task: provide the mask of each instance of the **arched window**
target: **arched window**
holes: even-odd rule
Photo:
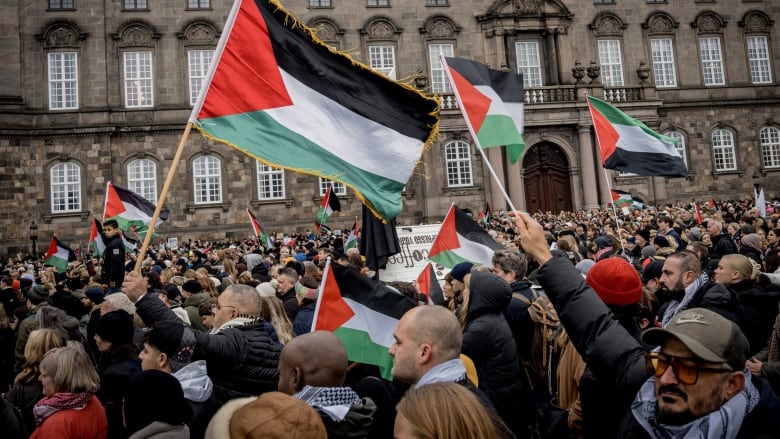
[[[780,130],[775,127],[766,127],[761,129],[759,135],[761,146],[763,165],[767,168],[771,168],[780,167]]]
[[[461,140],[455,140],[445,144],[445,159],[447,174],[447,183],[449,187],[471,186],[473,184],[472,173],[470,145],[466,142]]]
[[[728,129],[715,129],[712,134],[712,146],[715,171],[729,171],[737,169],[735,153],[734,136]]]
[[[258,188],[258,197],[260,200],[275,199],[281,199],[285,197],[284,170],[282,169],[269,166],[258,161],[257,164]]]
[[[671,131],[663,134],[674,139],[678,141],[676,148],[678,152],[682,158],[687,167],[688,166],[686,150],[685,141],[683,134],[679,132],[675,131]]]
[[[216,157],[209,155],[204,155],[193,160],[194,194],[194,202],[197,204],[220,203],[222,201],[221,180],[221,161]]]
[[[157,181],[156,164],[151,159],[136,159],[127,164],[127,172],[128,188],[132,191],[142,196],[153,203],[157,203]]]
[[[63,162],[52,166],[50,170],[51,208],[52,213],[76,212],[81,210],[81,169],[78,164],[71,162]]]

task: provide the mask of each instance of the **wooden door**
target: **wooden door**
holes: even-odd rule
[[[545,212],[549,211],[556,214],[562,210],[572,210],[571,184],[569,177],[569,166],[567,158],[563,152],[557,145],[547,142],[533,145],[525,154],[523,160],[523,172],[525,191],[526,208],[530,213]]]

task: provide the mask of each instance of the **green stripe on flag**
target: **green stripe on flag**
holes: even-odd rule
[[[359,330],[343,327],[335,329],[334,334],[338,336],[346,346],[349,360],[366,364],[376,365],[379,367],[382,377],[388,380],[392,380],[392,376],[391,372],[393,360],[388,351],[389,346],[383,346],[372,341],[367,332]]]

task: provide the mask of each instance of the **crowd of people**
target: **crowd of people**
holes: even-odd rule
[[[482,226],[503,247],[494,253],[491,267],[462,262],[449,271],[442,285],[444,303],[434,303],[412,282],[379,283],[419,304],[402,316],[392,336],[393,380],[384,379],[376,366],[349,362],[346,344],[332,332],[311,331],[326,260],[374,278],[379,267],[368,267],[357,249],[344,249],[343,231],[320,237],[311,231],[278,237],[268,249],[253,241],[185,241],[176,250],[160,247],[147,252],[136,273],[136,252],[125,250],[117,223],[104,222],[106,251],[71,261],[64,273],[23,254],[4,260],[0,286],[0,404],[4,438],[276,438],[626,438],[780,438],[780,232],[777,212],[759,212],[749,200],[724,202],[714,206],[670,205],[634,210],[598,209],[574,212],[493,215]]]

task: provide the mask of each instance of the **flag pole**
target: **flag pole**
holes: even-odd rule
[[[517,211],[492,166],[480,144],[478,138],[470,121],[469,118],[464,116],[464,119],[474,142],[481,154],[484,162],[497,185],[512,211]],[[452,77],[444,55],[440,53],[440,61],[443,66],[451,85],[455,83]],[[459,93],[454,92],[455,96],[462,113],[464,107]],[[457,90],[453,85],[453,91]]]
[[[142,246],[136,261],[134,271],[139,272],[150,242],[158,219],[168,192],[170,188],[183,152],[184,147],[189,136],[192,126],[192,122],[188,122],[178,146],[165,182],[159,197],[148,229],[144,238]]]

